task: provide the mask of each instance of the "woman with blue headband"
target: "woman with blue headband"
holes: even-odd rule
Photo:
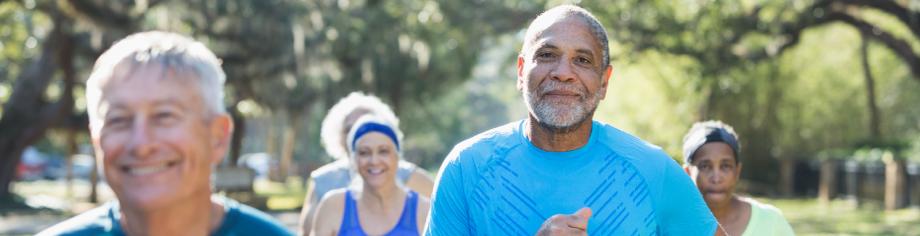
[[[347,145],[357,178],[352,179],[356,181],[347,188],[334,190],[325,195],[320,202],[310,235],[328,236],[333,235],[353,236],[374,235],[419,235],[424,226],[430,203],[428,199],[402,185],[397,179],[398,162],[401,158],[401,133],[396,127],[375,116],[367,115],[358,119],[347,136]]]
[[[743,198],[735,194],[735,187],[740,177],[742,165],[739,159],[740,146],[733,128],[719,121],[709,121],[695,123],[685,137],[683,146],[684,168],[699,189],[705,201],[720,225],[717,235],[745,236],[762,235],[794,235],[792,228],[782,215],[780,210],[771,205],[759,202],[750,198]]]

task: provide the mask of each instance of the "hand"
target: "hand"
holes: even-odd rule
[[[562,236],[587,235],[587,231],[588,221],[592,214],[591,208],[583,207],[571,215],[559,214],[554,215],[545,221],[537,233],[538,236]]]

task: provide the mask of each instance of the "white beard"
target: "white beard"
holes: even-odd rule
[[[561,132],[567,132],[573,130],[578,125],[590,118],[593,114],[599,103],[601,95],[600,89],[593,94],[587,96],[587,91],[580,87],[576,89],[581,95],[579,101],[573,104],[557,103],[550,101],[542,100],[539,96],[552,88],[557,86],[544,86],[544,88],[540,88],[541,92],[531,92],[529,88],[524,90],[523,97],[529,111],[536,119],[539,125],[549,129]]]

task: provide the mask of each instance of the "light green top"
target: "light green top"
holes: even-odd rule
[[[763,235],[774,236],[790,236],[795,235],[790,225],[784,217],[779,209],[771,205],[758,202],[752,199],[747,199],[751,206],[751,216],[747,226],[742,236],[759,236]]]

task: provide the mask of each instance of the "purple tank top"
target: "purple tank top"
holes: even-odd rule
[[[414,191],[410,190],[407,195],[403,210],[399,219],[395,227],[385,234],[383,236],[416,236],[420,234],[417,226],[416,213],[418,198],[418,194]],[[351,191],[346,191],[344,214],[338,235],[343,236],[365,236],[367,235],[360,226],[356,203],[351,194]]]

